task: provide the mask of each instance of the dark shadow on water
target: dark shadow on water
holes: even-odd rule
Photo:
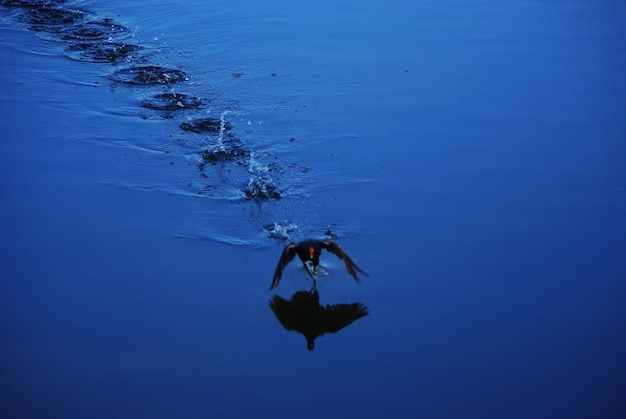
[[[369,314],[367,306],[361,303],[319,305],[319,293],[315,287],[310,291],[299,291],[292,295],[289,301],[275,294],[270,300],[269,305],[278,320],[286,330],[299,332],[306,338],[308,351],[312,351],[315,347],[315,339],[327,333],[336,333],[357,320]]]

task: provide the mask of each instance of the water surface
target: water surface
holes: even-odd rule
[[[0,9],[0,38],[3,132],[0,150],[2,240],[1,405],[6,417],[556,417],[620,417],[624,415],[626,296],[625,96],[624,7],[616,2],[440,2],[241,2],[81,1],[61,6],[91,12],[90,19],[108,19],[130,30],[123,42],[141,49],[120,61],[96,63],[68,58],[67,42],[24,21],[24,7]],[[311,353],[302,334],[285,331],[268,305],[275,293],[287,299],[312,284],[297,262],[290,264],[276,293],[266,291],[283,245],[289,240],[333,236],[370,276],[356,285],[333,254],[324,255],[318,288],[321,305],[363,303],[370,313],[341,330],[318,338]],[[203,150],[216,148],[220,134],[183,131],[179,124],[198,118],[224,119],[232,128],[228,133],[247,153],[241,158],[200,167]],[[155,65],[184,71],[188,77],[178,84],[128,85],[111,80],[115,71],[137,65]],[[193,95],[205,101],[202,108],[163,113],[140,105],[160,93]],[[275,187],[281,198],[245,199],[252,178]],[[267,225],[282,226],[286,241],[269,236]]]

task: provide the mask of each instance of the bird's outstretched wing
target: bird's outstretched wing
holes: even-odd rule
[[[277,287],[279,282],[281,278],[285,267],[288,263],[292,261],[296,254],[296,243],[291,243],[285,247],[276,268],[272,283],[270,289],[271,290]]]
[[[342,259],[349,274],[358,282],[360,282],[357,276],[357,271],[361,273],[366,276],[370,276],[355,264],[337,243],[329,239],[322,240],[322,247],[328,251],[335,254],[341,259]]]
[[[323,333],[335,333],[357,320],[369,314],[368,307],[361,303],[354,303],[352,304],[336,304],[328,305],[321,310],[321,320]]]

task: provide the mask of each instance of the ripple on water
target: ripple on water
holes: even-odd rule
[[[188,80],[188,76],[184,71],[177,69],[164,67],[153,65],[146,65],[142,66],[134,66],[117,70],[109,78],[118,83],[130,85],[144,86],[151,85],[165,85],[176,84]]]
[[[41,4],[37,2],[26,6],[21,6],[15,5],[12,7],[25,7],[25,12],[20,16],[20,20],[30,25],[30,29],[38,32],[57,33],[64,31],[64,28],[80,21],[85,18],[86,12],[76,9],[69,9],[50,4]],[[23,4],[24,2],[18,2]]]
[[[75,60],[96,63],[109,63],[114,64],[123,62],[127,62],[137,57],[142,48],[136,45],[120,43],[107,43],[95,45],[91,43],[79,42],[70,44],[66,47],[65,54],[70,58]]]
[[[259,209],[263,203],[283,201],[292,194],[297,196],[297,185],[304,176],[310,176],[310,169],[295,162],[284,163],[279,160],[280,149],[274,149],[278,154],[270,157],[268,151],[253,153],[254,148],[240,137],[236,127],[224,118],[232,109],[220,111],[216,105],[189,93],[153,92],[189,81],[189,75],[182,70],[148,63],[144,47],[128,41],[134,38],[131,30],[109,18],[100,18],[94,13],[67,5],[63,1],[3,0],[0,4],[16,11],[15,16],[42,39],[62,44],[65,55],[71,59],[85,62],[117,65],[124,63],[126,67],[116,69],[107,77],[115,83],[136,87],[138,92],[143,87],[144,100],[138,100],[142,108],[158,112],[163,119],[173,119],[181,114],[186,118],[177,124],[177,132],[161,137],[148,145],[163,152],[163,160],[168,160],[171,168],[177,160],[185,162],[188,169],[178,174],[188,178],[168,187],[155,171],[136,178],[122,179],[117,183],[133,189],[146,190],[162,189],[177,194],[202,196],[228,203],[254,201]],[[231,244],[257,243],[264,238],[280,241],[288,240],[298,232],[296,222],[277,223],[270,220],[277,215],[265,209],[263,217],[254,219],[260,226],[249,239],[243,239],[244,232],[237,230],[235,235],[227,235],[217,231],[205,231],[201,236],[209,236]],[[219,118],[191,114],[201,108],[203,113],[210,106],[210,112],[219,111]],[[142,149],[143,140],[139,140],[142,144],[113,143],[119,146]],[[175,137],[177,145],[162,142]],[[142,119],[152,119],[144,114],[136,113]],[[236,73],[232,76],[239,79],[243,74]],[[308,194],[300,193],[300,199]]]
[[[203,101],[195,96],[179,93],[168,92],[166,93],[160,93],[142,101],[141,106],[148,109],[166,112],[183,110],[196,109],[202,107]]]
[[[204,133],[214,133],[219,134],[220,132],[229,131],[233,128],[230,123],[226,122],[221,119],[207,117],[203,118],[192,119],[183,122],[179,125],[182,130],[197,133],[199,134]]]

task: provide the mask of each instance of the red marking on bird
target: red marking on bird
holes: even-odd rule
[[[312,246],[311,245],[308,249],[311,260],[312,259],[314,254],[314,247]]]

